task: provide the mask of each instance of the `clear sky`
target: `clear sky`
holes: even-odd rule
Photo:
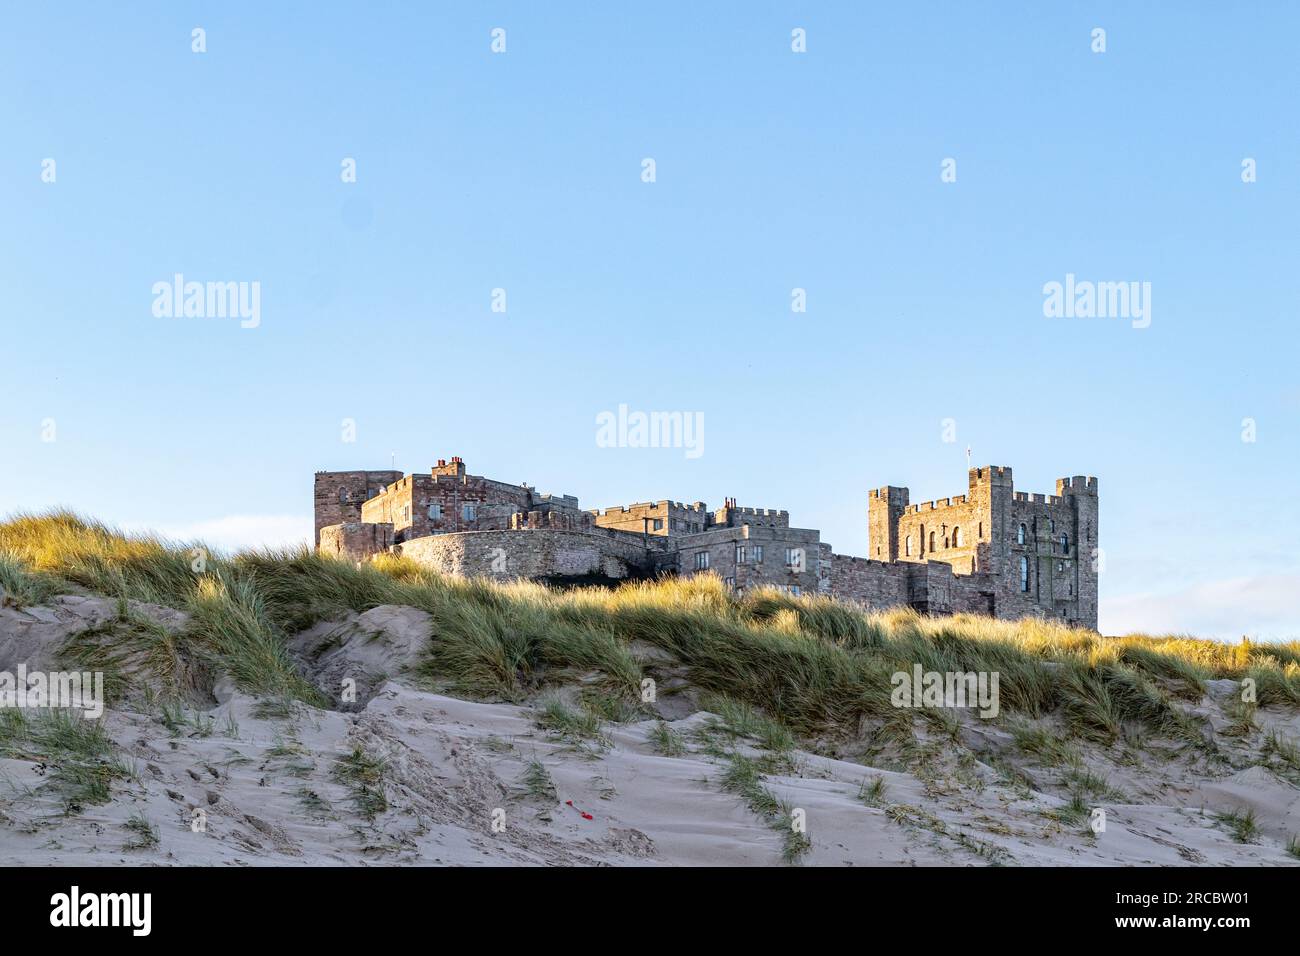
[[[1101,486],[1102,630],[1185,630],[1221,636],[1300,637],[1300,373],[1297,368],[1299,10],[1294,3],[375,3],[13,4],[0,23],[0,512],[65,505],[118,524],[240,545],[309,535],[312,471],[364,467],[425,471],[437,457],[463,456],[472,472],[579,497],[586,508],[664,497],[784,508],[843,553],[867,554],[867,489],[907,484],[915,501],[965,492],[966,446],[977,464],[1013,465],[1017,490],[1051,492],[1059,475],[1097,474]],[[1043,286],[1070,274],[1081,280],[1150,283],[1150,321],[1045,317]],[[153,287],[180,272],[187,280],[260,283],[260,320],[156,317]],[[596,416],[619,407],[703,415],[703,451],[598,446]],[[806,289],[806,312],[791,311],[794,288]],[[505,29],[505,53],[491,51],[493,28]],[[806,53],[791,51],[794,29],[806,30]],[[506,312],[492,311],[493,289],[506,290]],[[206,53],[193,52],[193,28],[205,30]],[[943,182],[943,160],[956,160],[956,182]]]

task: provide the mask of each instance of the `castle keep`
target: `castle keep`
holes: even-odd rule
[[[1010,467],[971,468],[966,494],[913,505],[906,487],[889,486],[870,491],[868,502],[869,556],[836,555],[817,530],[791,527],[788,512],[740,506],[732,498],[713,511],[702,502],[657,501],[583,511],[574,496],[540,494],[527,484],[511,484],[469,474],[462,459],[439,460],[430,473],[405,475],[397,471],[317,472],[314,479],[316,544],[320,551],[358,562],[381,552],[396,552],[444,573],[531,579],[550,582],[606,582],[659,575],[716,574],[737,591],[768,584],[793,593],[827,594],[877,609],[905,605],[930,614],[969,612],[1004,618],[1044,616],[1096,629],[1099,580],[1093,558],[1098,536],[1098,484],[1094,477],[1060,478],[1052,495],[1015,492]]]

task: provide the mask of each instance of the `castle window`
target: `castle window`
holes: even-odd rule
[[[1025,523],[1021,523],[1018,527],[1017,536],[1017,543],[1022,545],[1025,544],[1027,531]]]
[[[409,523],[410,521],[410,505],[403,505],[403,521]]]
[[[724,584],[729,587],[734,589],[736,581],[734,577],[726,577],[724,580]]]
[[[473,522],[476,518],[476,505],[472,504],[464,504],[462,507],[462,520],[465,522]]]
[[[431,521],[440,521],[443,517],[441,504],[430,504],[428,508],[428,516]]]
[[[929,540],[929,550],[933,552],[936,548],[935,544],[936,540],[936,533],[931,530]]]
[[[1068,555],[1069,553],[1069,542],[1068,533],[1063,533],[1061,536],[1061,543],[1062,553]]]
[[[1021,591],[1026,592],[1030,591],[1029,564],[1027,557],[1021,556],[1019,563]]]
[[[763,545],[752,545],[753,555],[753,561],[756,563],[762,563],[763,557]]]
[[[1048,518],[1048,526],[1049,534],[1055,533],[1055,526],[1054,519]]]
[[[744,564],[746,561],[746,548],[742,545],[737,545],[735,552],[735,559],[737,564]]]
[[[912,539],[910,535],[905,538],[905,556],[911,556],[912,552]]]
[[[797,570],[802,569],[803,559],[803,553],[802,549],[796,548],[785,548],[785,566]]]
[[[347,491],[344,487],[340,487],[338,490],[339,503],[347,503],[348,499]]]
[[[695,570],[701,571],[709,569],[709,552],[705,551],[695,552]]]
[[[791,593],[795,596],[800,596],[802,592],[800,586],[796,585],[791,586]]]
[[[652,526],[652,530],[658,531],[663,529],[663,519],[653,519]]]
[[[978,539],[983,540],[983,527],[982,522],[979,522],[978,527]]]
[[[953,533],[953,547],[962,547],[960,527],[955,527]]]

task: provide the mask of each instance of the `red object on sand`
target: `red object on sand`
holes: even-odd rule
[[[592,820],[594,819],[593,815],[581,810],[574,805],[572,799],[564,801],[567,805],[576,809],[585,820]]]

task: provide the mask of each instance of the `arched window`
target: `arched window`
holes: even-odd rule
[[[930,551],[934,551],[936,549],[935,545],[936,539],[936,533],[933,531],[930,532],[929,547]]]
[[[954,527],[953,534],[953,547],[961,547],[962,545],[961,534],[960,527]]]
[[[1029,592],[1029,563],[1027,557],[1022,556],[1019,561],[1021,588],[1022,591]]]
[[[1018,527],[1017,536],[1017,543],[1022,545],[1025,544],[1027,531],[1025,523],[1021,523]]]
[[[1050,518],[1048,520],[1048,526],[1049,534],[1054,533],[1055,527],[1054,519]]]
[[[905,556],[912,556],[912,539],[910,535],[905,538]]]
[[[348,499],[348,494],[346,488],[341,485],[338,490],[339,503],[347,503]]]
[[[1061,541],[1062,553],[1068,555],[1069,553],[1069,540],[1068,533],[1063,533],[1061,536]]]

